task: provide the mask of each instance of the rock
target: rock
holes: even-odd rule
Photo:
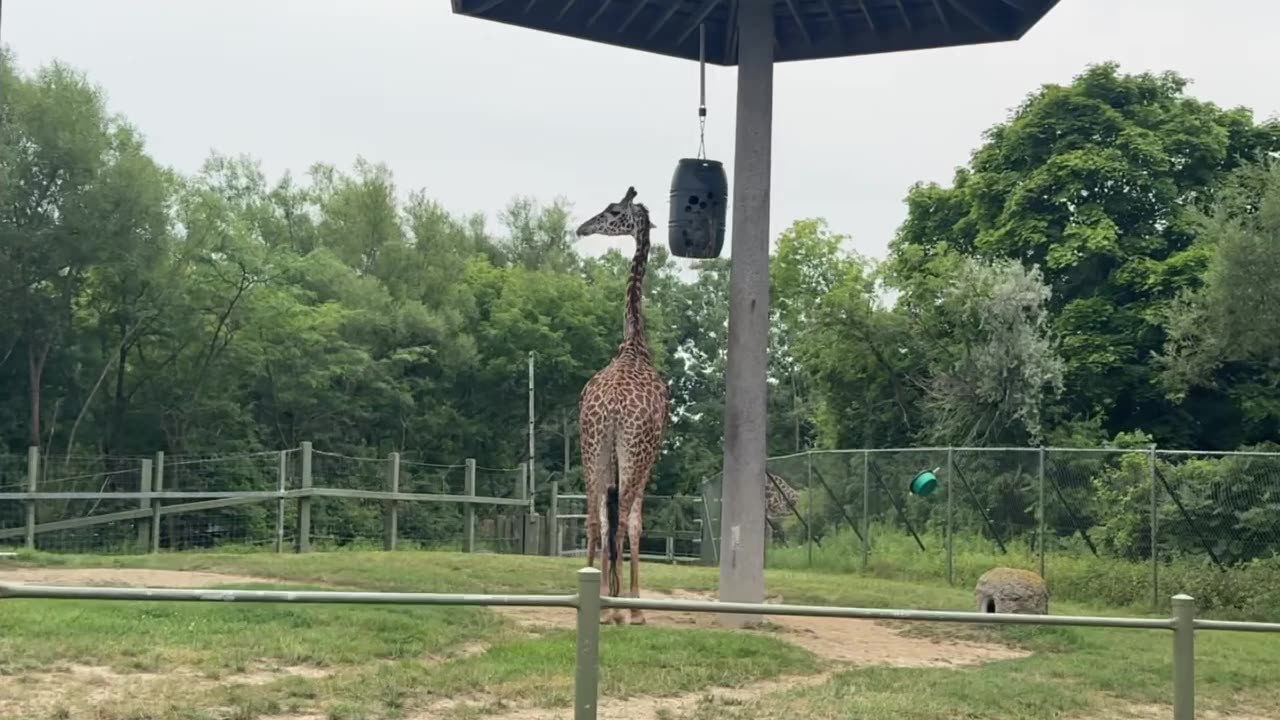
[[[1048,614],[1048,594],[1044,581],[1039,574],[1032,571],[1005,567],[996,567],[984,573],[977,582],[975,592],[978,612],[1004,614]]]

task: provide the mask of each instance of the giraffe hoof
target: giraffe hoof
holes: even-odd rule
[[[637,610],[631,612],[630,621],[630,625],[646,625],[646,620],[642,611]]]

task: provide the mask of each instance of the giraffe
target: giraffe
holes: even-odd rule
[[[642,502],[668,421],[669,395],[665,380],[656,369],[646,340],[642,310],[643,284],[650,249],[649,232],[653,227],[646,206],[633,202],[637,192],[630,186],[621,201],[612,203],[577,229],[578,237],[633,235],[636,244],[625,291],[623,338],[612,360],[585,384],[579,398],[579,425],[582,468],[587,496],[588,566],[594,566],[597,549],[601,555],[601,590],[614,597],[620,595],[619,552],[623,539],[623,523],[630,552],[630,597],[639,597],[639,545],[642,523]],[[643,612],[633,609],[630,613],[631,625],[645,624]],[[615,608],[611,620],[622,625],[623,614]],[[600,622],[610,622],[606,614]]]
[[[774,539],[786,542],[786,537],[781,523],[791,516],[793,509],[798,507],[799,493],[782,477],[766,469],[766,519],[772,530]]]

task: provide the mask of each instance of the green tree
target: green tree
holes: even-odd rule
[[[950,251],[987,258],[1008,258],[1040,266],[1052,291],[1051,322],[1061,340],[1067,375],[1059,419],[1103,417],[1108,433],[1145,426],[1162,442],[1193,444],[1203,440],[1191,416],[1203,410],[1194,404],[1173,405],[1159,390],[1148,357],[1164,343],[1158,313],[1181,291],[1199,285],[1200,255],[1193,247],[1195,229],[1186,211],[1211,200],[1222,177],[1259,153],[1280,148],[1280,123],[1256,124],[1246,108],[1226,110],[1186,95],[1186,80],[1174,73],[1122,74],[1114,63],[1090,67],[1067,86],[1047,85],[1031,95],[1007,122],[992,128],[968,167],[957,171],[952,188],[918,185],[908,195],[908,216],[891,247],[897,276],[925,279],[932,256]]]
[[[1280,430],[1280,296],[1280,163],[1270,161],[1246,166],[1235,172],[1210,211],[1197,214],[1198,238],[1188,253],[1201,253],[1205,267],[1203,286],[1183,291],[1162,313],[1167,335],[1163,352],[1156,358],[1161,380],[1170,397],[1179,401],[1196,392],[1229,397],[1242,413],[1225,430],[1235,437],[1258,438],[1274,437]]]

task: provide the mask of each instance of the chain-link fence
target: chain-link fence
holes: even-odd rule
[[[908,448],[859,451],[814,451],[768,459],[766,485],[766,561],[770,567],[837,569],[905,579],[943,579],[956,585],[970,585],[991,566],[1006,565],[1038,570],[1061,596],[1123,604],[1162,603],[1173,593],[1186,591],[1224,607],[1280,606],[1280,453],[1200,453],[1152,449],[974,448]],[[714,552],[718,538],[722,479],[718,475],[704,481],[703,492]],[[911,491],[911,482],[924,471],[936,474],[936,490],[925,495]]]
[[[704,513],[702,496],[668,496],[646,495],[641,502],[642,530],[640,541],[640,555],[643,560],[674,563],[703,561],[703,531]],[[556,516],[550,536],[554,554],[565,556],[587,556],[587,511],[586,496],[578,491],[555,495]],[[624,533],[624,544],[618,551],[625,556],[629,556]],[[625,527],[626,517],[620,517],[620,523]]]

